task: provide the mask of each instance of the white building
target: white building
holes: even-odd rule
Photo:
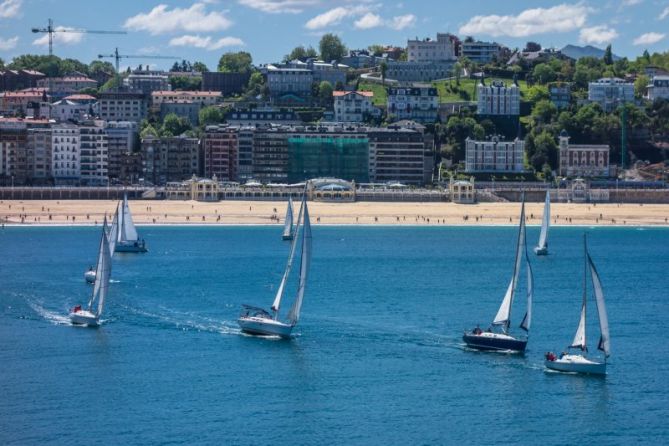
[[[588,87],[588,100],[599,104],[605,112],[611,112],[623,102],[634,102],[634,84],[630,82],[626,82],[622,79],[618,78],[603,78],[593,82],[589,82]]]
[[[84,104],[65,99],[63,99],[52,104],[51,105],[51,110],[50,114],[51,118],[58,121],[79,120],[87,118],[92,106],[88,104]]]
[[[477,115],[495,115],[516,116],[520,114],[520,89],[517,83],[515,82],[508,86],[502,81],[498,80],[492,81],[490,85],[486,85],[483,78],[477,87],[478,106],[477,111]]]
[[[407,60],[410,62],[430,62],[453,61],[457,59],[455,45],[456,41],[456,37],[446,33],[437,33],[437,40],[433,40],[429,38],[424,39],[408,40],[407,47],[408,53]]]
[[[160,112],[161,104],[166,103],[197,103],[203,106],[211,106],[219,104],[222,100],[222,93],[219,91],[153,91],[151,94],[151,107],[154,112]]]
[[[366,116],[375,116],[379,114],[379,110],[372,105],[373,92],[369,91],[333,91],[334,105],[335,121],[342,122],[362,122]]]
[[[52,132],[51,128],[29,128],[27,131],[27,144],[29,164],[28,169],[28,175],[31,175],[34,180],[40,180],[44,181],[52,176]]]
[[[104,121],[89,121],[79,127],[80,139],[80,182],[82,185],[101,186],[108,184],[108,141]]]
[[[462,43],[461,50],[461,55],[476,63],[483,64],[491,62],[499,57],[502,49],[501,45],[495,42],[484,42],[480,41],[468,42],[466,41]]]
[[[647,99],[653,101],[659,98],[669,99],[669,75],[656,75],[652,77],[651,83],[647,87]]]
[[[108,175],[110,179],[119,179],[121,175],[122,158],[124,154],[132,153],[138,144],[138,126],[136,122],[128,121],[111,121],[106,124],[105,131],[107,135],[108,155]]]
[[[560,134],[559,139],[559,175],[570,177],[608,177],[610,172],[609,167],[609,161],[610,147],[607,145],[574,145],[569,143],[570,137],[564,129]]]
[[[304,102],[311,97],[311,88],[314,78],[312,70],[301,68],[284,68],[269,64],[266,68],[267,84],[271,97],[276,98],[289,99],[293,102]]]
[[[52,126],[52,141],[51,145],[52,149],[52,165],[51,169],[56,185],[61,184],[78,184],[81,172],[80,157],[80,134],[78,126],[71,124],[58,124]]]
[[[97,89],[97,81],[83,76],[64,76],[66,77],[48,78],[41,79],[37,81],[37,87],[48,89],[50,94],[61,97],[78,92],[85,89]]]
[[[505,141],[496,136],[489,140],[483,141],[479,141],[466,138],[466,153],[465,172],[469,173],[480,172],[498,172],[511,173],[524,171],[524,156],[525,144],[524,140],[517,138],[512,141]]]
[[[141,93],[148,95],[155,91],[165,91],[171,88],[168,75],[164,72],[160,71],[135,71],[123,80],[125,86],[127,86],[131,91]]]
[[[429,85],[416,85],[412,87],[392,87],[388,88],[388,114],[393,116],[398,120],[411,120],[422,123],[431,123],[436,121],[438,115],[439,103],[439,98],[437,89]]]
[[[130,121],[139,122],[147,116],[147,104],[144,94],[139,93],[117,92],[107,92],[99,95],[99,114],[101,119],[109,121]]]

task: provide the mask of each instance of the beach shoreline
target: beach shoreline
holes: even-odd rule
[[[312,224],[328,226],[351,225],[380,226],[512,226],[518,223],[520,203],[505,202],[501,203],[456,204],[449,202],[309,202]],[[283,224],[286,207],[286,202],[270,201],[229,201],[207,202],[156,200],[133,200],[129,202],[134,221],[139,226],[161,225],[166,226],[184,225],[193,226],[239,226],[244,225],[263,226]],[[115,211],[118,202],[114,200],[2,200],[0,204],[0,218],[6,226],[92,226],[101,224],[106,214],[109,220]],[[669,204],[565,203],[551,203],[551,224],[559,226],[669,226]],[[526,203],[527,225],[540,225],[543,212],[543,203]],[[294,211],[298,210],[300,204],[295,202]]]

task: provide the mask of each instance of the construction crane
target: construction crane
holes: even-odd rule
[[[106,55],[100,54],[98,56],[99,59],[106,58],[111,58],[115,59],[115,67],[117,75],[119,74],[119,62],[121,58],[128,59],[159,59],[178,60],[182,58],[179,56],[164,56],[142,55],[123,55],[119,54],[118,48],[116,48],[113,54]]]
[[[53,37],[54,33],[77,33],[100,34],[128,34],[124,31],[114,31],[92,30],[81,29],[71,28],[66,28],[62,27],[60,28],[54,27],[52,19],[48,19],[48,26],[45,28],[33,28],[31,29],[33,33],[48,33],[49,45],[49,56],[53,56]]]

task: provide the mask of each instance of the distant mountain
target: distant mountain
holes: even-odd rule
[[[569,44],[560,50],[565,55],[573,59],[577,60],[584,57],[590,57],[601,58],[605,55],[605,50],[590,45],[584,46],[578,46]],[[613,53],[613,60],[618,60],[622,58],[614,54]]]

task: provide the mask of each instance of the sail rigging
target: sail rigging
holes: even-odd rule
[[[289,197],[288,205],[285,218],[285,223],[283,233],[282,235],[284,239],[291,237],[293,232],[293,204],[292,199],[293,198]]]
[[[111,225],[108,230],[108,238],[107,236],[109,246],[110,256],[114,255],[117,237],[119,231],[118,222],[118,208],[114,215]],[[106,223],[106,216],[105,221]]]
[[[138,240],[138,234],[134,225],[127,198],[127,195],[124,196],[120,213],[121,217],[121,224],[119,234],[119,241],[124,242],[133,242]]]
[[[285,286],[291,270],[294,256],[299,236],[300,226],[306,201],[306,197],[304,197],[298,215],[298,219],[294,236],[292,241],[289,255],[284,273],[271,308],[274,312],[275,319],[278,317],[281,301],[283,297]]]
[[[304,205],[304,218],[302,238],[302,245],[300,271],[299,283],[296,298],[289,312],[288,317],[289,322],[293,325],[296,325],[299,319],[302,304],[311,260],[312,234],[307,204],[305,200]]]
[[[594,295],[597,307],[600,327],[601,336],[598,345],[598,349],[604,352],[607,358],[610,354],[610,339],[608,319],[602,286],[600,279],[594,264],[586,249],[587,261],[590,269]]]
[[[547,248],[547,239],[548,231],[550,220],[550,191],[546,191],[546,196],[543,215],[540,236],[538,246],[538,248],[543,249]]]
[[[107,237],[106,228],[103,226],[102,234],[100,243],[99,252],[96,268],[96,277],[93,291],[92,292],[91,298],[88,303],[88,311],[92,311],[93,305],[97,299],[98,303],[97,310],[97,317],[101,314],[108,288],[111,271],[111,257],[109,249],[109,241]]]

